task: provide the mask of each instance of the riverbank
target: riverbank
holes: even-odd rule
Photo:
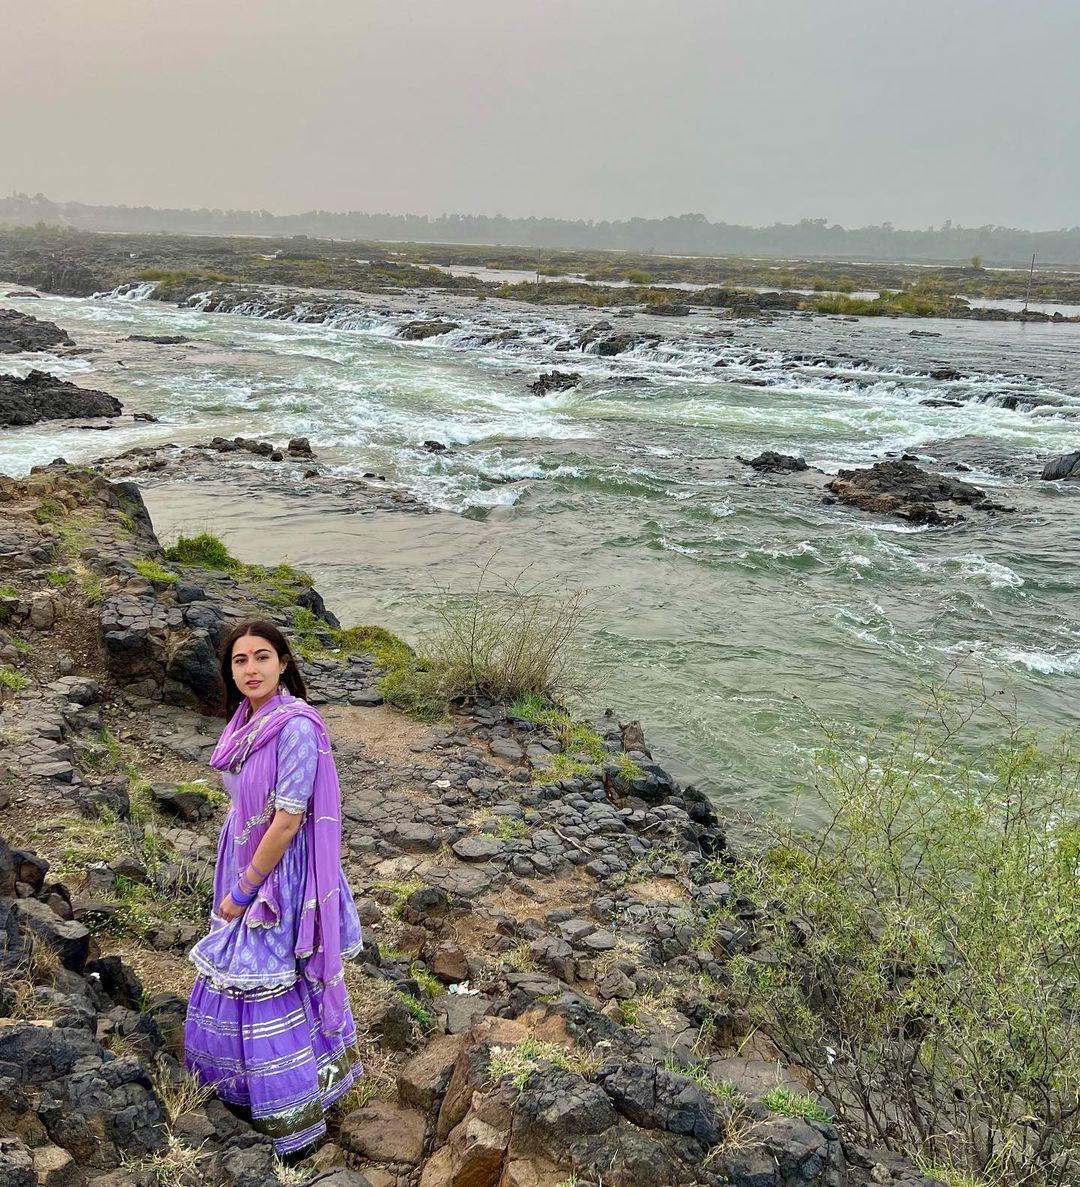
[[[480,1183],[553,1187],[567,1181],[637,1187],[644,1175],[669,1184],[756,1183],[779,1172],[784,1184],[929,1183],[901,1158],[861,1147],[831,1121],[806,1073],[725,999],[725,960],[751,941],[721,876],[727,841],[714,809],[652,761],[640,726],[611,717],[567,735],[555,719],[476,699],[456,703],[448,720],[427,726],[387,708],[380,690],[380,658],[354,644],[301,572],[241,565],[209,547],[164,554],[137,491],[84,468],[53,465],[17,481],[3,478],[3,776],[0,788],[0,851],[0,906],[7,922],[0,1065],[29,1100],[0,1153],[8,1169],[67,1174],[67,1181],[135,1187],[146,1172],[245,1187],[277,1178],[268,1145],[222,1107],[189,1092],[175,1064],[190,970],[182,955],[203,930],[222,796],[204,763],[220,725],[205,715],[214,697],[214,645],[235,618],[254,611],[274,617],[303,642],[302,669],[334,738],[343,791],[346,869],[359,901],[367,946],[349,980],[364,1042],[365,1081],[335,1113],[331,1142],[296,1179],[343,1187]],[[26,953],[18,925],[47,949]],[[52,1095],[64,1102],[62,1117],[47,1110]]]
[[[769,262],[731,257],[721,259],[560,251],[537,254],[513,248],[343,242],[297,237],[289,239],[114,234],[26,228],[0,231],[0,274],[50,293],[81,297],[141,283],[154,285],[158,299],[179,301],[217,286],[271,286],[357,293],[394,293],[423,290],[532,304],[635,308],[660,317],[686,317],[693,307],[715,310],[722,317],[767,319],[790,312],[911,318],[942,317],[1033,323],[1080,321],[1080,280],[1075,272],[1041,270],[1037,285],[1022,271],[961,267],[795,260]]]

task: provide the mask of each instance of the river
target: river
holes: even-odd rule
[[[118,299],[8,299],[5,304],[62,324],[88,355],[0,356],[0,369],[20,374],[41,366],[161,418],[100,433],[45,425],[0,435],[0,471],[20,473],[59,454],[76,461],[150,442],[206,440],[210,435],[309,436],[321,461],[343,476],[377,472],[437,510],[432,516],[354,515],[270,493],[238,500],[222,482],[148,485],[144,493],[161,536],[212,527],[245,559],[273,562],[282,555],[311,573],[344,622],[379,622],[412,639],[429,624],[436,586],[469,587],[486,561],[493,575],[593,589],[599,605],[586,645],[588,665],[604,679],[587,706],[641,719],[660,759],[727,805],[750,810],[789,805],[821,737],[818,717],[850,727],[907,719],[926,681],[973,676],[1014,698],[1027,721],[1053,731],[1074,723],[1080,683],[1080,486],[1038,482],[1042,460],[1080,446],[1080,325],[786,317],[767,325],[635,317],[616,323],[617,330],[647,327],[663,339],[608,359],[557,348],[597,314],[433,295],[369,299],[370,312],[321,326]],[[827,473],[907,449],[985,487],[1016,512],[991,518],[974,511],[955,529],[924,529],[821,502],[821,476],[760,477],[734,460],[766,449],[796,453]],[[395,329],[415,314],[452,316],[461,328],[423,343],[401,342]],[[552,365],[582,373],[581,386],[544,397],[524,384]],[[186,334],[193,343],[168,347],[124,341],[131,334]],[[495,342],[474,333],[478,321],[509,331]],[[440,455],[421,448],[429,438],[451,447]],[[244,455],[231,466],[264,465]],[[961,377],[931,379],[947,367]]]

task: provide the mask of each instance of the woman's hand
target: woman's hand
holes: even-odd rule
[[[242,916],[247,906],[236,905],[230,893],[222,901],[217,910],[219,916],[230,922]]]

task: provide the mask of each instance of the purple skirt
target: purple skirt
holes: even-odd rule
[[[209,933],[196,943],[188,956],[198,973],[189,1002],[185,1032],[185,1062],[195,1077],[228,1103],[249,1107],[255,1128],[273,1138],[275,1150],[281,1155],[311,1144],[326,1132],[324,1110],[354,1084],[362,1073],[355,1051],[355,1023],[346,1004],[344,1027],[336,1034],[325,1033],[320,1024],[321,988],[305,977],[306,961],[295,956],[307,858],[307,833],[303,828],[294,837],[270,876],[276,887],[280,916],[274,925],[249,925],[246,915],[229,923],[212,911]],[[215,872],[214,903],[219,904],[237,881],[237,812],[231,807],[222,829]],[[341,949],[344,960],[360,951],[362,941],[360,922],[344,874],[339,871]],[[310,790],[310,775],[305,778],[288,810],[302,810]],[[227,771],[222,780],[233,796],[237,777]],[[279,778],[278,800],[289,780]]]
[[[325,1110],[359,1080],[362,1070],[355,1053],[356,1033],[351,1011],[346,1009],[346,1023],[340,1035],[327,1035],[319,1024],[319,994],[301,976],[292,985],[242,989],[216,986],[200,975],[195,981],[189,1003],[185,1032],[185,1061],[192,1074],[226,1102],[250,1108],[254,1129],[272,1138],[275,1152],[281,1155],[304,1148],[326,1133]]]

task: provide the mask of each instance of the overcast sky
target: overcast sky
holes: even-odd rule
[[[849,226],[886,221],[911,228],[952,221],[1046,228],[1080,225],[1080,0],[82,0],[0,0],[4,53],[0,76],[0,194],[22,191],[90,202],[270,209],[278,214],[312,208],[613,218],[701,212],[713,220],[758,224],[820,216]]]

